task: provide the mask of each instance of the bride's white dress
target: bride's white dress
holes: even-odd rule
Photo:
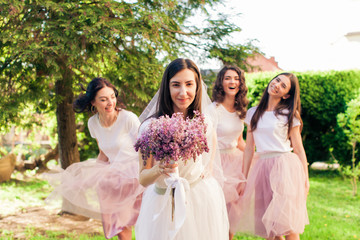
[[[135,228],[136,240],[223,240],[228,239],[229,230],[229,226],[225,201],[223,192],[221,186],[208,170],[211,164],[207,163],[210,153],[205,153],[195,159],[197,161],[189,160],[187,162],[179,161],[179,178],[171,179],[164,175],[160,176],[155,183],[147,187],[143,195],[140,213]],[[145,121],[139,132],[147,125]],[[176,186],[174,194],[171,188],[171,186]],[[167,186],[171,180],[171,185]]]

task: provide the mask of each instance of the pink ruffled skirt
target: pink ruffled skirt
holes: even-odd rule
[[[234,225],[239,219],[239,214],[231,214],[236,212],[237,213],[240,211],[238,202],[239,202],[240,195],[238,194],[239,188],[243,183],[244,185],[246,180],[243,174],[243,152],[237,148],[232,149],[220,150],[221,158],[221,162],[225,179],[223,187],[227,208],[229,220],[230,228],[230,232],[234,233],[235,229]]]
[[[106,163],[94,160],[93,158],[83,162],[73,164],[65,170],[60,170],[60,172],[55,174],[46,174],[45,177],[54,188],[54,190],[46,200],[48,202],[57,198],[63,198],[62,210],[89,217],[102,220],[105,237],[110,238],[121,232],[126,227],[134,226],[140,210],[142,194],[144,188],[138,183],[138,162],[134,161],[126,163]]]
[[[305,174],[300,160],[296,154],[290,153],[279,153],[261,154],[250,170],[245,191],[243,197],[241,197],[237,203],[239,206],[238,211],[231,214],[239,214],[239,220],[237,224],[236,231],[245,232],[267,238],[286,235],[293,233],[303,233],[305,225],[309,223],[306,205],[305,180]]]

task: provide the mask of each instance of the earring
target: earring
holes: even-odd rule
[[[93,105],[92,105],[90,111],[91,109],[91,111],[94,115],[96,112],[96,107]]]

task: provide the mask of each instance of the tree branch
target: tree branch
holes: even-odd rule
[[[162,25],[161,28],[162,28],[166,31],[173,33],[179,33],[177,34],[192,36],[201,35],[201,33],[197,33],[191,32],[188,33],[186,32],[173,30],[164,25]]]

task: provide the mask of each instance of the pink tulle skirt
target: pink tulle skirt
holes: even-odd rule
[[[234,233],[233,231],[236,226],[233,225],[239,220],[239,214],[231,214],[234,212],[238,213],[240,211],[238,202],[239,202],[240,195],[238,194],[239,188],[241,184],[245,184],[245,177],[243,174],[243,152],[237,148],[233,148],[235,149],[223,150],[220,151],[221,156],[221,160],[223,171],[225,177],[225,181],[223,187],[227,208],[229,220],[230,228],[230,232]]]
[[[271,153],[258,156],[259,157],[250,170],[244,195],[237,202],[239,206],[238,211],[231,214],[239,214],[239,220],[237,224],[236,231],[245,232],[267,238],[286,235],[293,233],[303,233],[305,225],[309,223],[306,205],[305,180],[305,174],[300,160],[296,154],[292,153]]]
[[[52,202],[57,198],[63,198],[62,210],[89,217],[102,220],[105,237],[110,238],[121,232],[126,227],[134,226],[140,210],[142,193],[145,189],[138,183],[138,162],[135,161],[126,163],[114,163],[110,164],[90,159],[83,162],[73,164],[66,169],[54,174],[46,174],[45,177],[54,188],[54,190],[46,200],[48,202]]]

